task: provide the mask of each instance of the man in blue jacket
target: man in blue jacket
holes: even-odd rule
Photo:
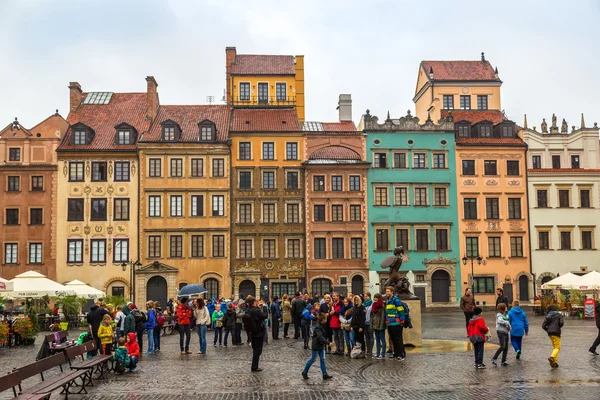
[[[281,317],[282,317],[280,305],[278,301],[279,300],[278,296],[274,296],[271,306],[272,332],[272,336],[273,340],[279,340],[279,329]]]
[[[394,353],[393,356],[396,360],[403,361],[406,356],[403,340],[403,328],[408,327],[409,315],[409,309],[407,304],[401,301],[395,293],[395,288],[389,285],[386,289],[386,293],[387,299],[385,312],[386,318],[386,322],[388,329],[388,333],[392,341]]]

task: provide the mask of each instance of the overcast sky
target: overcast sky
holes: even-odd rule
[[[225,85],[225,46],[237,46],[238,53],[305,55],[307,120],[336,121],[338,93],[352,93],[354,121],[358,121],[367,108],[382,119],[388,110],[397,118],[412,109],[419,62],[424,59],[454,59],[479,60],[481,51],[499,71],[502,81],[502,106],[510,118],[521,125],[526,112],[530,127],[556,112],[559,123],[564,117],[570,126],[579,124],[581,112],[585,113],[587,126],[600,119],[600,0],[491,1],[402,0],[338,1],[261,1],[251,0],[129,1],[56,0],[52,1],[0,0],[0,125],[5,127],[16,115],[25,127],[31,127],[58,109],[64,117],[68,114],[68,81],[79,81],[84,91],[140,92],[146,89],[145,75],[154,75],[159,84],[161,104],[204,104],[208,95],[220,101]]]

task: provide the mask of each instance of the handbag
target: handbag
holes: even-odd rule
[[[479,343],[483,343],[484,341],[483,337],[482,337],[478,335],[474,335],[469,338],[471,342],[471,343],[475,344]]]
[[[217,328],[221,328],[223,325],[223,324],[222,320],[217,320],[215,325]]]
[[[342,329],[346,331],[350,331],[351,329],[351,318],[347,319],[343,316],[341,316],[339,317],[340,321],[340,324]]]

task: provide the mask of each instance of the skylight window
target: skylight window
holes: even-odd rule
[[[104,105],[109,104],[113,94],[113,92],[90,92],[87,96],[83,103],[84,104],[100,105]]]

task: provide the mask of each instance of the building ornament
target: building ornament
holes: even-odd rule
[[[113,173],[113,162],[111,159],[108,164],[108,173],[109,177],[112,177]]]
[[[446,117],[440,119],[437,125],[433,122],[429,116],[423,125],[419,124],[419,118],[412,115],[410,110],[407,111],[407,115],[398,119],[390,119],[389,114],[383,124],[378,124],[378,117],[370,115],[370,110],[366,110],[366,114],[364,116],[364,130],[369,131],[443,131],[454,131],[454,119],[450,112]]]
[[[439,257],[433,258],[432,259],[424,258],[424,264],[451,264],[456,265],[458,261],[456,257],[452,259],[448,257],[445,257],[440,253]]]
[[[550,133],[558,133],[557,120],[557,119],[554,113],[553,112],[552,119],[552,124],[550,129]]]
[[[467,179],[463,181],[463,186],[476,186],[477,182],[475,179]]]
[[[488,228],[489,230],[493,230],[495,231],[500,230],[500,223],[498,222],[489,222],[488,224]]]
[[[565,119],[563,117],[561,129],[561,133],[568,133],[568,125]]]
[[[64,161],[63,164],[63,173],[65,177],[68,175],[68,165],[66,161]]]
[[[131,172],[132,176],[135,176],[136,169],[135,164],[136,163],[132,161],[131,166]]]
[[[545,118],[543,118],[543,120],[541,124],[542,133],[548,133],[548,129],[547,124],[545,120]]]
[[[485,182],[486,184],[486,186],[498,186],[498,181],[493,179],[490,179]]]
[[[515,179],[513,180],[511,180],[507,182],[507,185],[510,186],[520,186],[520,181]]]
[[[89,196],[89,194],[90,194],[92,190],[90,186],[88,185],[87,184],[84,188],[84,193]]]
[[[513,221],[511,222],[510,223],[510,229],[513,230],[520,230],[522,229],[522,225],[521,222]]]
[[[91,171],[90,166],[90,162],[88,159],[86,162],[86,176],[89,176]]]
[[[470,231],[476,231],[477,229],[477,223],[475,222],[468,222],[466,225],[467,230]]]

